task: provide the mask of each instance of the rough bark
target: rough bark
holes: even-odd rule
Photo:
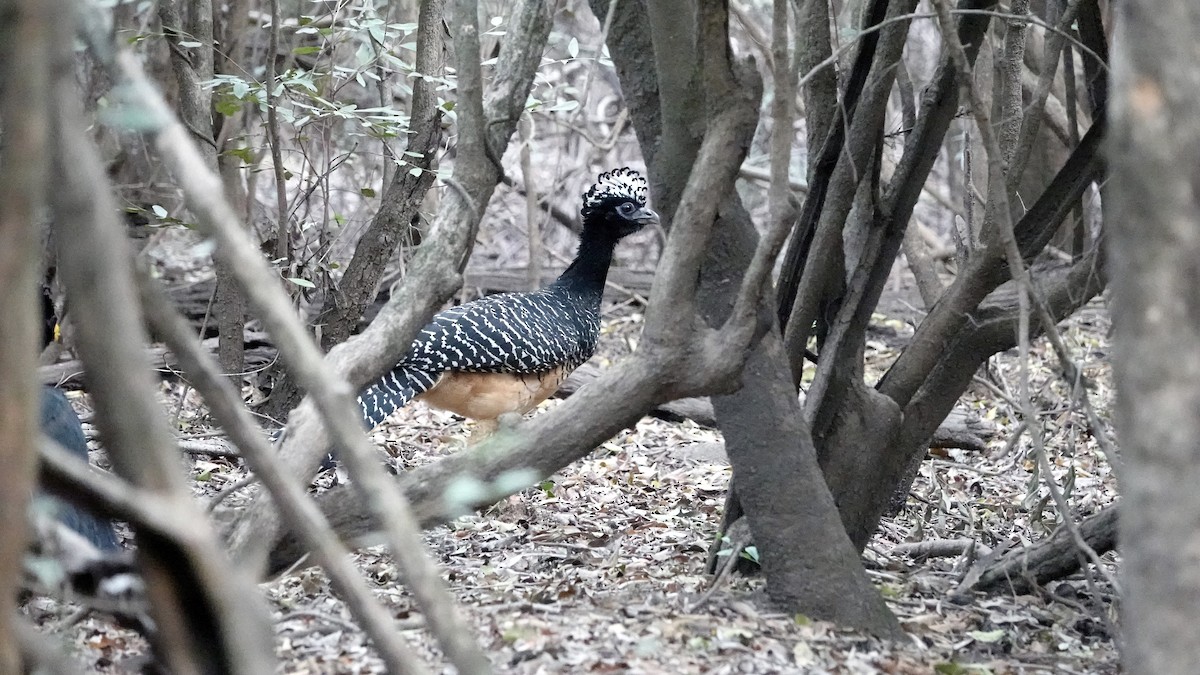
[[[866,579],[861,564],[839,526],[832,502],[816,468],[815,457],[787,374],[777,332],[770,332],[771,318],[764,313],[757,317],[760,340],[746,355],[747,371],[736,394],[714,398],[714,407],[735,469],[737,494],[750,500],[746,512],[763,556],[770,596],[784,607],[880,634],[892,634],[896,627],[894,618]],[[616,24],[628,27],[622,34],[610,37],[609,45],[622,80],[636,86],[642,106],[631,109],[631,117],[649,167],[655,204],[670,214],[693,167],[706,106],[713,106],[722,87],[732,87],[719,81],[733,76],[720,12],[696,14],[690,3],[620,4]],[[758,239],[753,226],[732,191],[723,203],[712,243],[705,258],[697,301],[707,322],[718,325],[727,314]],[[646,43],[649,31],[656,58],[652,72],[641,54],[631,50]],[[793,433],[761,434],[762,428],[782,423]],[[680,16],[687,16],[695,34],[679,30]],[[607,3],[593,2],[593,10],[599,15]]]
[[[810,185],[818,181],[818,160],[823,141],[828,135],[838,109],[838,94],[836,68],[826,67],[815,73],[811,72],[832,55],[830,28],[829,4],[827,0],[796,0],[796,58],[800,75],[806,77],[811,76],[800,92],[804,104],[808,154],[808,181]]]
[[[1113,242],[1109,249],[1114,272],[1113,312],[1118,425],[1125,463],[1120,541],[1124,560],[1125,596],[1123,606],[1125,638],[1124,663],[1130,673],[1192,673],[1200,659],[1200,641],[1194,638],[1200,619],[1200,537],[1195,526],[1200,517],[1200,494],[1194,489],[1200,479],[1200,351],[1200,177],[1194,162],[1200,154],[1200,128],[1195,115],[1200,106],[1200,47],[1194,37],[1200,29],[1200,4],[1129,0],[1116,5],[1116,32],[1111,94],[1112,136],[1109,157],[1112,173],[1108,193]]]

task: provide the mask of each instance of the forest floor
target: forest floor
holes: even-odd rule
[[[820,621],[776,612],[763,600],[761,579],[734,576],[715,586],[704,568],[706,551],[716,534],[730,472],[718,432],[687,421],[678,424],[648,418],[542,483],[479,513],[426,532],[426,542],[499,673],[1110,673],[1119,671],[1115,633],[1114,553],[1103,556],[1107,568],[1054,583],[1037,595],[975,595],[962,605],[949,598],[972,561],[963,555],[915,560],[895,549],[903,543],[969,539],[987,548],[1038,541],[1061,520],[1036,469],[1026,436],[1013,440],[1019,362],[1015,352],[997,355],[959,404],[962,412],[992,429],[985,453],[936,449],[922,467],[902,512],[885,520],[864,556],[869,574],[906,630],[907,638],[893,644],[863,637]],[[263,584],[274,614],[281,673],[379,673],[382,666],[320,570],[313,567]],[[1029,368],[1056,482],[1065,489],[1077,520],[1115,500],[1115,477],[1077,411],[1047,343],[1036,341]],[[37,598],[25,610],[47,628],[61,633],[86,669],[128,673],[145,644],[97,615],[67,622],[67,606]],[[419,466],[461,449],[467,425],[452,415],[417,405],[404,410],[373,436],[400,467]],[[402,634],[431,664],[443,662],[387,552],[369,548],[356,554],[358,564],[396,618]],[[1106,421],[1113,391],[1106,359],[1108,314],[1098,300],[1061,327],[1091,385],[1090,397]],[[911,319],[920,313],[894,294],[872,323],[868,370],[878,376],[912,334]],[[245,475],[236,461],[190,457],[197,494],[207,499]],[[641,315],[626,308],[607,318],[601,367],[636,344]],[[178,383],[164,383],[164,393],[184,424],[202,431],[205,416],[197,399]]]

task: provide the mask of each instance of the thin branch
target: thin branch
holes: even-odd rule
[[[757,323],[754,318],[762,303],[775,261],[785,241],[795,214],[791,199],[789,174],[794,137],[795,95],[800,58],[789,58],[788,22],[788,0],[773,0],[773,31],[771,45],[773,76],[775,87],[771,108],[772,128],[770,143],[770,183],[768,187],[768,230],[758,244],[743,279],[734,307],[725,323],[725,331],[733,331],[723,340],[727,345],[742,347],[749,344]]]
[[[148,340],[138,311],[126,240],[98,153],[89,137],[71,67],[75,58],[69,39],[59,44],[54,119],[56,146],[53,154],[56,186],[51,199],[59,245],[60,267],[77,323],[77,349],[87,368],[98,424],[106,439],[115,468],[134,483],[163,495],[167,513],[190,526],[186,538],[173,542],[153,538],[139,539],[138,559],[149,593],[159,631],[154,647],[170,668],[186,673],[194,669],[258,674],[274,669],[270,627],[261,598],[245,570],[232,570],[214,532],[193,500],[179,471],[171,433],[159,409],[156,385],[140,350]],[[110,48],[103,19],[87,19],[79,26]],[[199,152],[194,149],[190,162],[211,172]],[[191,145],[189,132],[176,122],[175,131]],[[220,180],[213,176],[210,193],[220,193]],[[159,115],[166,114],[166,105],[155,95]],[[121,98],[117,105],[126,106],[134,99]]]
[[[175,310],[159,285],[141,268],[138,278],[140,296],[149,319],[163,339],[177,355],[189,380],[205,399],[213,416],[237,446],[250,468],[267,488],[288,525],[304,539],[306,545],[327,573],[332,584],[374,643],[389,672],[416,675],[428,672],[420,660],[411,653],[396,630],[391,616],[376,600],[353,565],[350,557],[301,485],[284,470],[282,463],[267,440],[262,434],[229,381],[221,376],[219,366],[208,352],[200,349],[193,339],[189,325]]]
[[[1011,0],[1011,12],[1021,18],[1010,19],[1006,25],[1003,50],[998,64],[999,76],[996,87],[1000,113],[998,146],[1003,155],[1004,165],[1010,166],[1012,157],[1017,147],[1017,140],[1022,128],[1023,91],[1022,82],[1026,44],[1027,24],[1023,19],[1029,16],[1030,0]],[[1008,176],[1011,185],[1013,176],[1010,172]]]
[[[534,138],[534,127],[532,114],[527,114],[522,117],[519,127],[522,140],[520,151],[520,162],[525,194],[528,264],[527,269],[527,279],[530,290],[535,290],[541,286],[543,248],[541,228],[541,221],[534,185],[532,153],[532,146]]]
[[[275,255],[277,259],[286,261],[290,259],[289,219],[288,214],[285,169],[282,156],[281,138],[275,91],[276,87],[277,65],[282,18],[278,0],[270,0],[271,19],[267,57],[267,71],[265,79],[265,89],[267,113],[267,139],[270,149],[275,190],[277,218],[276,229]]]
[[[1021,125],[1019,135],[1015,141],[1007,178],[1009,190],[1015,192],[1030,156],[1039,131],[1044,109],[1057,72],[1059,59],[1066,41],[1064,37],[1076,19],[1080,0],[1070,0],[1058,24],[1057,30],[1049,31],[1045,43],[1045,52],[1038,84]]]
[[[985,150],[988,156],[989,212],[994,218],[1017,292],[1018,308],[1018,323],[1017,332],[1020,363],[1019,369],[1021,414],[1027,424],[1038,460],[1048,488],[1059,510],[1063,522],[1082,554],[1088,555],[1103,573],[1107,574],[1094,551],[1084,541],[1071,516],[1071,510],[1054,479],[1044,445],[1043,430],[1037,418],[1030,392],[1029,372],[1030,346],[1029,324],[1031,285],[1028,272],[1014,231],[1008,206],[1007,187],[1003,178],[1001,149],[992,134],[984,103],[970,75],[961,44],[954,37],[946,0],[935,0],[943,35],[962,78],[962,87],[970,103]]]
[[[351,388],[325,361],[292,309],[285,293],[228,204],[222,197],[220,179],[206,167],[181,125],[176,121],[131,54],[121,51],[109,66],[140,104],[147,123],[142,130],[152,134],[156,148],[175,175],[200,225],[230,260],[236,278],[279,347],[280,354],[317,405],[330,428],[337,451],[349,469],[355,485],[384,529],[393,555],[448,656],[463,673],[489,672],[487,661],[457,613],[452,599],[442,583],[437,569],[425,554],[419,531],[403,496],[389,486],[386,477],[378,471],[370,444],[359,427],[359,414]]]

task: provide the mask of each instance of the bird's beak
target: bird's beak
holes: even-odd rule
[[[647,207],[642,207],[630,218],[637,223],[641,228],[649,225],[655,225],[659,223],[660,219],[659,215],[653,210]]]

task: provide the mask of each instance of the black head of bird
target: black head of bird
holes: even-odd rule
[[[627,167],[622,167],[599,175],[597,182],[584,195],[581,213],[584,229],[590,233],[608,235],[618,239],[638,231],[644,227],[659,222],[658,214],[646,206],[647,183],[644,177],[636,171]]]

